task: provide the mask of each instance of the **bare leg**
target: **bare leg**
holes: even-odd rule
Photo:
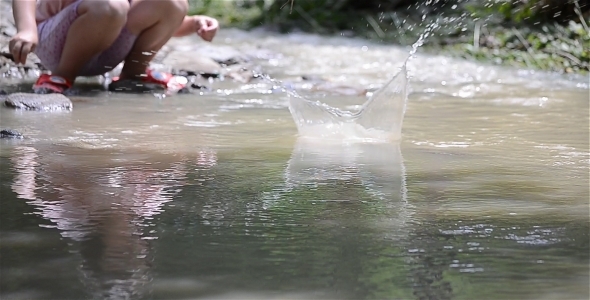
[[[129,9],[129,3],[125,0],[83,0],[77,8],[79,16],[70,27],[57,69],[53,74],[63,77],[73,82],[83,66],[95,55],[105,50],[115,41],[126,22]]]
[[[131,79],[139,77],[143,75],[149,63],[160,49],[173,35],[179,27],[187,13],[188,8],[188,4],[187,0],[133,0],[128,16],[127,28],[131,33],[139,35],[131,51],[125,60],[124,66],[120,76],[121,79]]]

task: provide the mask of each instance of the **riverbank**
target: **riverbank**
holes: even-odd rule
[[[263,27],[268,30],[282,33],[301,31],[329,35],[339,35],[364,38],[381,43],[408,46],[415,42],[426,32],[432,32],[424,42],[423,51],[487,62],[494,64],[565,73],[577,73],[586,74],[590,69],[590,30],[587,25],[590,21],[589,7],[577,4],[567,12],[556,11],[555,15],[568,15],[568,19],[552,19],[551,17],[528,22],[522,19],[532,19],[532,13],[515,12],[509,16],[499,8],[495,11],[488,7],[484,8],[475,6],[472,1],[459,1],[457,5],[451,5],[452,0],[446,5],[428,6],[421,3],[407,7],[400,6],[387,8],[376,7],[360,9],[356,8],[334,7],[330,10],[328,5],[301,0],[285,3],[274,1],[269,5],[260,5],[258,1],[244,1],[240,3],[228,1],[205,1],[193,2],[192,13],[206,14],[218,17],[224,27],[236,27],[244,29]]]

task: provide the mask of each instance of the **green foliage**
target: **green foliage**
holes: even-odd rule
[[[487,60],[499,64],[505,64],[570,73],[588,72],[590,68],[590,32],[580,23],[570,21],[566,26],[558,24],[543,25],[540,29],[528,27],[514,28],[495,27],[481,36],[478,43],[462,43],[454,45],[450,48],[460,53],[465,57],[472,57],[482,60]]]
[[[486,18],[492,15],[497,15],[502,16],[504,20],[515,24],[524,23],[535,24],[533,23],[555,21],[566,22],[573,19],[577,19],[577,13],[575,12],[577,0],[492,0],[484,1],[479,0],[470,2],[464,6],[474,17]]]

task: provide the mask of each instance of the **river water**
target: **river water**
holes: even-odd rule
[[[400,140],[384,142],[342,142],[299,136],[289,109],[290,97],[268,82],[255,80],[245,85],[229,81],[211,83],[212,91],[197,95],[179,95],[164,98],[151,95],[110,94],[88,90],[75,98],[72,113],[21,112],[0,108],[0,127],[16,129],[29,138],[18,141],[0,141],[0,298],[7,299],[409,299],[589,299],[589,77],[567,76],[496,67],[440,56],[419,53],[407,65],[411,85]],[[295,34],[280,36],[262,32],[224,31],[215,42],[241,49],[261,47],[275,56],[260,62],[262,70],[289,86],[301,87],[299,76],[321,76],[337,84],[360,86],[374,92],[399,72],[410,49],[373,44],[362,40]],[[365,96],[345,96],[327,92],[298,90],[303,97],[345,109],[358,109],[366,100]],[[182,39],[176,45],[189,45],[197,40]]]

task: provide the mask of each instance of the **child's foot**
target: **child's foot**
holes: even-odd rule
[[[187,77],[173,75],[168,73],[146,69],[146,76],[139,79],[122,79],[114,78],[112,82],[109,85],[109,91],[130,92],[142,92],[165,91],[169,93],[174,93],[180,91],[187,85],[188,81]]]
[[[175,92],[181,90],[187,85],[188,81],[187,77],[174,75],[168,73],[146,69],[146,76],[142,81],[152,83],[163,85],[167,91],[171,91]]]
[[[72,83],[68,80],[60,76],[46,74],[42,74],[33,86],[34,93],[39,94],[59,93],[63,94],[64,92],[72,87]]]

